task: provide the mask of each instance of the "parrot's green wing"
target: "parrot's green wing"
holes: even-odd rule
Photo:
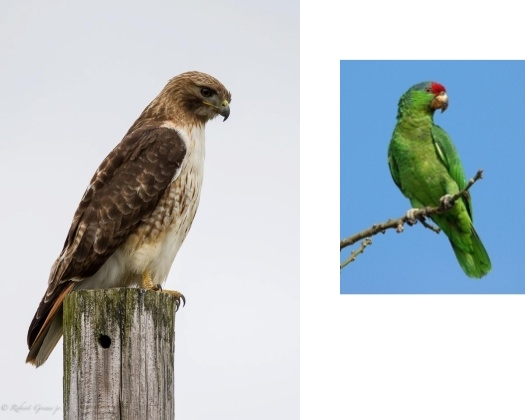
[[[391,143],[388,152],[388,163],[392,178],[394,182],[401,191],[403,191],[403,190],[400,183],[398,166],[394,158],[393,147],[393,143]]]
[[[437,154],[443,163],[452,179],[456,182],[459,190],[463,189],[467,184],[466,178],[464,172],[459,156],[455,147],[447,133],[440,126],[433,125],[431,131],[432,137]],[[473,221],[473,211],[470,196],[467,191],[467,196],[462,198],[471,219]]]

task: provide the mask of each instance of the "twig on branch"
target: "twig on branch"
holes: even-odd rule
[[[427,223],[424,218],[431,215],[443,213],[451,209],[456,201],[463,196],[468,197],[468,191],[473,184],[482,178],[483,170],[479,169],[473,178],[471,178],[465,187],[460,191],[447,200],[442,200],[440,206],[436,207],[429,207],[417,209],[413,209],[410,216],[420,221],[425,227],[430,229],[437,233],[441,230]],[[398,233],[402,232],[405,224],[411,225],[415,224],[409,215],[405,215],[396,219],[390,219],[383,223],[371,225],[371,227],[340,241],[340,250],[357,242],[366,238],[370,240],[370,237],[379,233],[384,233],[388,229],[395,229]],[[363,252],[364,248],[369,244],[365,245],[361,244],[361,247],[356,251],[352,252],[349,258],[341,266],[341,268],[353,261],[358,254]]]
[[[348,259],[340,265],[340,269],[343,269],[345,266],[354,261],[359,254],[364,252],[364,250],[367,246],[372,244],[372,241],[370,237],[369,237],[364,240],[361,243],[360,247],[356,250],[352,252],[351,253]]]
[[[427,222],[424,216],[419,219],[418,219],[422,224],[425,227],[433,231],[438,234],[442,231],[441,230],[439,227],[434,226]]]

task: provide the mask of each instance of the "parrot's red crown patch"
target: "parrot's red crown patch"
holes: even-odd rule
[[[438,94],[442,92],[446,92],[446,90],[444,86],[438,83],[434,82],[431,83],[431,88],[433,92],[433,93]]]

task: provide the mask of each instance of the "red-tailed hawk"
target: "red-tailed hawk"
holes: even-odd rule
[[[139,287],[158,290],[166,279],[175,257],[190,228],[198,206],[203,176],[205,123],[218,115],[229,118],[231,95],[219,81],[211,76],[200,72],[187,72],[174,77],[146,108],[114,150],[105,158],[94,175],[76,211],[61,254],[52,266],[47,289],[28,331],[29,352],[26,362],[39,366],[45,362],[62,335],[62,301],[73,290],[120,287]],[[171,291],[179,300],[185,297],[178,292]]]

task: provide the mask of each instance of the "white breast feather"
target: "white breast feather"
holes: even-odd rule
[[[193,128],[188,134],[179,129],[177,131],[186,144],[187,152],[182,166],[177,177],[185,180],[187,188],[196,190],[195,198],[183,214],[175,218],[168,230],[162,241],[154,244],[150,244],[144,247],[139,252],[144,255],[143,261],[137,261],[139,266],[147,266],[152,272],[154,283],[159,284],[163,284],[167,277],[176,255],[186,237],[194,218],[199,202],[203,178],[203,172],[205,152],[205,145],[204,126],[199,126]]]

